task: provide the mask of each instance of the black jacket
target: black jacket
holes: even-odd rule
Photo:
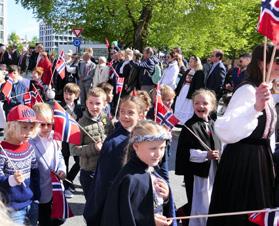
[[[176,159],[175,172],[178,175],[184,175],[186,178],[195,175],[202,177],[208,177],[210,165],[210,160],[202,163],[194,163],[189,161],[190,155],[190,149],[198,149],[207,151],[205,147],[199,142],[197,138],[192,135],[185,127],[183,127],[179,137],[177,149]],[[205,121],[194,114],[192,118],[188,120],[185,124],[189,128],[198,136],[202,139],[203,142],[207,145],[213,150],[220,150],[221,146],[221,143],[219,139],[215,134],[213,125],[214,121],[210,119],[208,123],[209,123],[209,129],[211,133],[211,137],[208,133],[205,126]]]

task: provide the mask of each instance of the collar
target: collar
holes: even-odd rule
[[[4,149],[15,152],[20,152],[24,151],[29,147],[29,143],[27,142],[20,144],[12,144],[6,141],[3,141],[0,143],[3,148]]]

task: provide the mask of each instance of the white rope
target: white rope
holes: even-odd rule
[[[253,210],[246,211],[232,212],[225,213],[207,214],[196,215],[188,216],[177,217],[171,218],[167,218],[170,220],[182,220],[189,219],[204,218],[217,217],[230,216],[243,215],[257,213],[264,213],[269,212],[267,213],[279,211],[279,208],[273,208],[275,209],[271,209]]]

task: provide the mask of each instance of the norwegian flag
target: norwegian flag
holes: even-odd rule
[[[257,225],[262,226],[279,226],[279,212],[268,212],[268,209],[267,212],[257,213],[249,214],[249,221]]]
[[[14,82],[12,78],[10,77],[9,77],[5,84],[4,84],[2,88],[2,92],[7,99],[11,98],[10,97],[13,85],[13,81]]]
[[[40,94],[40,93],[37,88],[33,85],[33,91],[31,92],[32,100],[33,101],[36,103],[37,102],[44,102]]]
[[[105,44],[107,49],[109,49],[110,45],[110,44],[107,38],[105,38]]]
[[[118,76],[117,78],[116,89],[116,94],[118,94],[122,92],[124,81],[125,78],[122,78]]]
[[[171,130],[171,129],[179,123],[179,121],[175,116],[171,110],[167,109],[167,108],[163,103],[161,97],[160,89],[159,88],[159,84],[157,87],[157,98],[156,96],[157,102],[157,107],[156,109],[157,113],[156,118],[156,122],[161,125],[165,126]]]
[[[33,104],[32,106],[32,99],[31,92],[28,92],[23,95],[23,99],[24,105],[28,106],[28,107],[32,108]]]
[[[64,193],[64,188],[60,180],[54,172],[53,172],[50,173],[52,186],[52,199],[51,218],[54,219],[66,219],[74,216],[69,206],[65,196]]]
[[[270,39],[274,44],[278,44],[279,42],[279,0],[262,0],[261,12],[260,14],[258,26],[258,32]]]
[[[64,51],[61,51],[59,56],[57,60],[55,68],[59,75],[60,75],[61,79],[64,79],[65,77],[65,72],[66,64],[64,56]]]
[[[43,102],[42,98],[38,92],[37,90],[35,91],[31,91],[24,94],[23,97],[24,104],[32,108],[32,106],[38,102]]]
[[[60,104],[55,101],[54,102],[54,107],[53,105],[54,113],[54,139],[67,142],[73,144],[80,145],[80,129],[78,123],[64,110]]]

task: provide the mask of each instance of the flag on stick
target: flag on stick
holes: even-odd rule
[[[61,79],[64,79],[65,77],[65,72],[66,64],[64,56],[64,51],[61,51],[56,63],[55,68],[58,74],[60,75]]]
[[[2,88],[2,92],[7,99],[8,99],[10,98],[13,85],[13,81],[14,82],[12,78],[10,77],[9,77],[5,84],[4,84]]]

